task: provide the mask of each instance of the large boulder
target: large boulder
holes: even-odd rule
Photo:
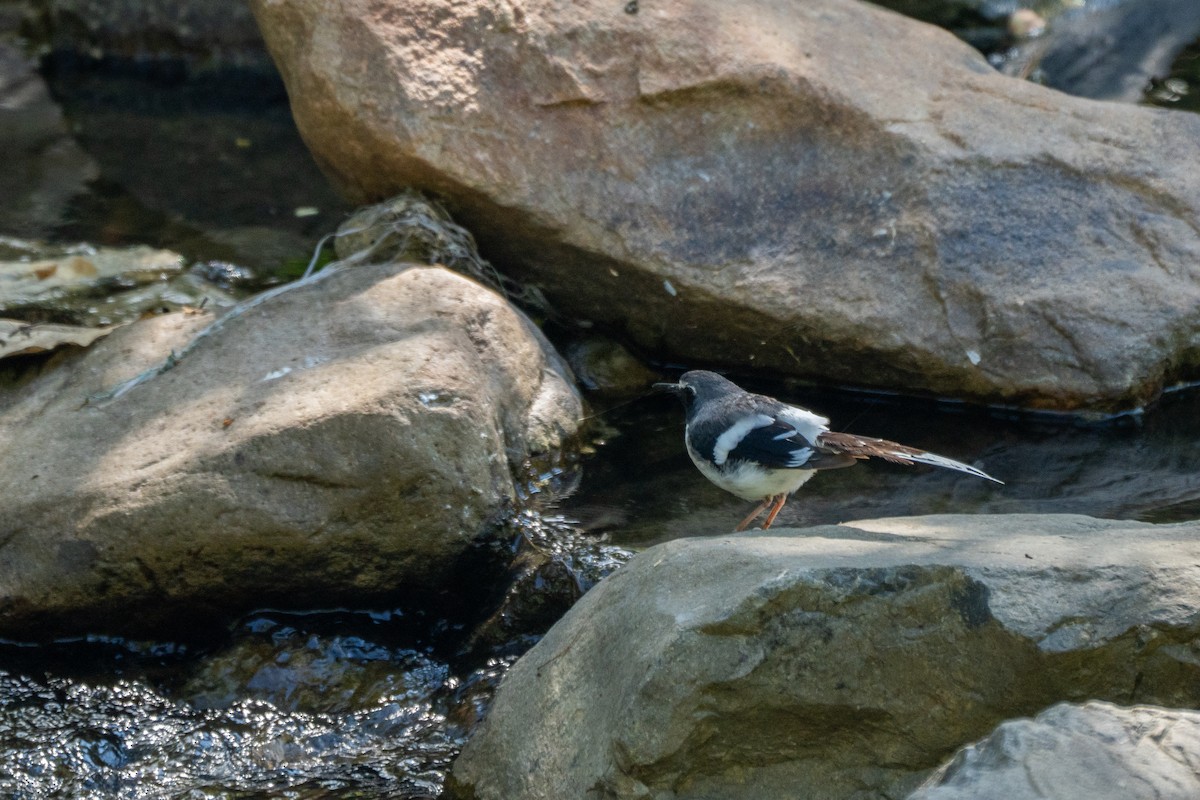
[[[19,387],[0,391],[0,497],[0,636],[31,637],[71,631],[112,632],[178,631],[186,619],[219,624],[230,614],[260,605],[313,606],[399,597],[431,599],[430,591],[462,596],[482,583],[485,576],[462,571],[492,520],[518,496],[529,456],[558,448],[575,430],[581,407],[568,373],[532,323],[497,294],[446,269],[392,264],[337,269],[321,279],[280,293],[220,322],[185,351],[183,346],[211,320],[205,314],[169,314],[119,329],[86,352]],[[180,354],[174,366],[120,393],[107,390],[159,363],[172,352]]]
[[[1063,798],[1087,798],[1091,800],[1128,800],[1132,798],[1153,798],[1157,800],[1193,800],[1200,795],[1200,712],[1145,706],[1123,708],[1109,703],[1091,702],[1083,705],[1059,704],[1032,719],[1006,722],[981,741],[965,748],[908,800],[1059,800]]]
[[[1054,409],[1113,408],[1142,404],[1172,380],[1198,377],[1195,331],[1200,320],[1200,168],[1200,117],[1083,100],[997,74],[979,54],[948,33],[856,0],[809,0],[795,3],[680,0],[650,3],[465,0],[451,5],[435,0],[382,5],[365,0],[252,0],[252,7],[286,82],[299,130],[330,178],[352,200],[379,198],[409,184],[438,192],[495,263],[540,288],[566,319],[605,325],[661,359],[754,368],[847,385],[885,387]]]
[[[1161,526],[1070,516],[1009,515],[900,518],[779,532],[674,541],[645,551],[586,595],[507,675],[489,715],[466,746],[451,772],[451,797],[479,800],[778,797],[867,798],[903,796],[955,751],[1007,719],[1035,713],[1056,702],[1098,699],[1191,708],[1200,703],[1200,525]]]

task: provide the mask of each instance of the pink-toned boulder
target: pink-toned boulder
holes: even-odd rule
[[[660,359],[790,374],[816,380],[1056,409],[1117,409],[1145,402],[1174,380],[1197,378],[1194,331],[1200,323],[1200,119],[1194,115],[1078,99],[998,74],[976,52],[943,31],[855,0],[579,2],[251,0],[255,14],[287,84],[300,132],[334,183],[353,200],[381,199],[408,185],[439,193],[499,267],[539,288],[566,317],[601,324]]]

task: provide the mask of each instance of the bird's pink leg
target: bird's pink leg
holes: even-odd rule
[[[761,502],[734,530],[738,532],[743,531],[776,499],[773,497],[768,497]]]
[[[774,500],[774,504],[769,513],[762,527],[763,531],[769,529],[787,501],[788,496],[787,493],[783,493],[770,500]]]

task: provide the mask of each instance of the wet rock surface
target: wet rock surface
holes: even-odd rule
[[[439,192],[500,269],[538,286],[563,316],[603,325],[660,357],[694,364],[737,365],[847,385],[887,387],[1044,408],[1121,408],[1150,400],[1168,381],[1196,375],[1197,254],[1200,171],[1180,168],[1200,144],[1200,122],[1193,116],[1086,101],[996,74],[979,54],[945,32],[851,0],[796,4],[677,2],[629,13],[606,1],[565,7],[536,2],[499,10],[490,3],[412,3],[384,14],[365,0],[335,5],[306,0],[287,4],[255,2],[253,8],[287,84],[299,130],[332,180],[352,200],[379,198],[409,184]]]
[[[8,239],[0,243],[0,317],[4,322],[25,323],[20,329],[4,331],[10,345],[16,332],[18,339],[35,337],[47,331],[47,323],[87,327],[105,327],[128,323],[150,314],[209,307],[213,310],[234,306],[235,298],[225,290],[234,287],[227,274],[203,268],[186,269],[179,253],[142,246],[123,248],[100,248],[87,246],[57,247],[30,241]],[[0,357],[6,354],[5,343],[0,343]]]
[[[1057,702],[1094,699],[1185,707],[1200,704],[1195,653],[1199,645],[1200,529],[1194,524],[1161,526],[1069,516],[983,515],[888,519],[767,534],[676,541],[647,550],[588,594],[509,672],[488,717],[453,766],[449,795],[476,799],[581,797],[598,790],[611,797],[819,796],[833,798],[896,796],[912,790],[957,748],[987,733],[1005,718],[1029,715]]]
[[[166,314],[118,330],[85,353],[0,396],[0,494],[7,498],[0,526],[0,630],[6,636],[43,638],[66,630],[102,632],[219,625],[230,612],[275,603],[298,605],[434,591],[447,610],[485,582],[487,558],[474,543],[517,497],[517,479],[531,454],[557,449],[574,431],[582,410],[569,378],[532,324],[498,295],[443,269],[390,264],[332,270],[320,280],[283,292],[225,321],[185,351],[183,346],[211,320],[206,314]],[[173,366],[117,394],[102,394],[144,370],[158,368],[172,351],[179,354]]]
[[[1149,706],[1120,707],[1109,703],[1093,702],[1079,706],[1064,704],[1052,708],[1032,719],[1006,722],[983,740],[964,749],[908,800],[1035,800],[1084,796],[1096,800],[1123,800],[1132,797],[1160,800],[1184,800],[1200,795],[1200,713]]]

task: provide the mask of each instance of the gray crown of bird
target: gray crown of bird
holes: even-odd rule
[[[761,528],[769,529],[790,496],[818,471],[847,467],[870,457],[905,465],[922,464],[953,470],[999,483],[1003,482],[972,466],[922,450],[886,440],[829,430],[829,420],[811,411],[762,395],[750,393],[723,377],[709,371],[691,371],[682,375],[677,383],[656,384],[656,388],[673,392],[682,400],[686,411],[685,444],[689,456],[701,473],[715,485],[743,499],[760,503],[735,529],[744,530],[764,512],[768,513]]]

